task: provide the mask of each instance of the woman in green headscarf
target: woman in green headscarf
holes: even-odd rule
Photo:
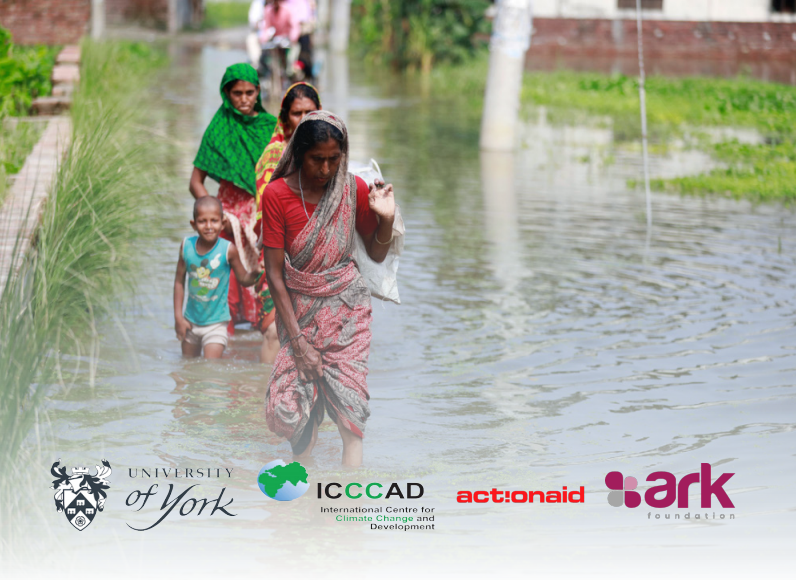
[[[270,140],[277,120],[263,109],[260,97],[259,80],[255,69],[246,63],[229,66],[222,79],[220,89],[222,103],[204,134],[201,145],[195,159],[189,189],[195,199],[209,195],[204,184],[207,175],[219,182],[218,198],[221,202],[225,213],[223,237],[236,245],[242,260],[248,270],[255,269],[260,257],[256,247],[257,237],[254,232],[256,208],[255,165]],[[229,302],[231,318],[228,330],[233,335],[235,323],[247,321],[256,326],[260,308],[259,299],[254,288],[242,288],[231,275],[229,291]]]

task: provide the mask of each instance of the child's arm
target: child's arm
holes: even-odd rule
[[[240,285],[244,287],[248,287],[254,285],[262,271],[257,265],[257,270],[251,272],[247,272],[240,259],[240,257],[236,247],[234,244],[230,244],[227,257],[230,264]]]
[[[179,259],[176,270],[173,297],[174,307],[175,329],[178,339],[182,342],[185,338],[186,332],[192,328],[191,323],[184,318],[182,309],[184,300],[185,290],[186,265],[183,256],[183,248],[181,243]]]

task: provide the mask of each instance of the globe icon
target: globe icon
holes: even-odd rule
[[[275,460],[265,465],[260,471],[257,478],[258,487],[267,497],[279,501],[289,501],[299,498],[309,489],[308,476],[306,469],[298,462],[287,464],[281,460]]]

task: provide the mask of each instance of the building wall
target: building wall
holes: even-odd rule
[[[796,15],[782,14],[772,14],[771,9],[771,0],[662,0],[662,10],[654,10],[644,11],[644,17],[662,20],[678,20],[746,22],[786,21],[796,22]],[[561,18],[598,18],[602,19],[635,18],[635,9],[618,9],[618,0],[531,0],[533,9],[534,17]]]
[[[10,30],[14,42],[18,44],[73,44],[89,31],[91,16],[91,0],[0,0],[0,25]]]
[[[177,30],[200,24],[204,14],[203,0],[105,0],[107,21],[111,24],[121,24],[127,22],[135,22],[163,29],[171,28]]]
[[[108,23],[115,24],[120,24],[126,22],[136,22],[158,27],[165,28],[168,22],[169,0],[105,0],[106,6],[106,16]]]
[[[645,20],[643,24],[644,54],[651,58],[657,57],[687,59],[692,58],[725,60],[796,61],[796,22],[724,22]],[[588,56],[633,56],[637,50],[637,21],[628,19],[614,20],[605,19],[535,18],[533,34],[529,57],[536,55]]]

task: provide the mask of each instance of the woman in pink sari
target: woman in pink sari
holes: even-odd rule
[[[371,314],[370,293],[351,255],[355,235],[361,235],[371,259],[381,262],[391,246],[395,207],[392,186],[379,181],[371,188],[348,172],[348,135],[342,120],[326,110],[308,113],[297,128],[263,196],[263,235],[265,270],[277,313],[276,320],[281,346],[267,387],[266,416],[270,430],[289,439],[296,458],[308,458],[317,439],[317,431],[326,411],[337,425],[343,441],[343,465],[358,466],[362,460],[362,440],[369,411],[367,382]]]

